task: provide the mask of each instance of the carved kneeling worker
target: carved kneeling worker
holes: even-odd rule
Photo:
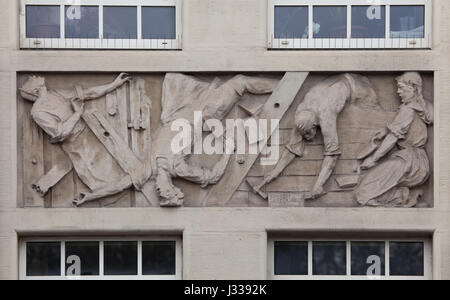
[[[116,160],[94,134],[89,129],[86,120],[93,119],[97,112],[85,112],[85,101],[98,99],[115,90],[131,79],[127,74],[121,73],[114,82],[103,86],[99,86],[86,89],[78,86],[72,90],[47,90],[45,83],[45,79],[41,77],[30,77],[20,90],[21,96],[25,99],[34,102],[31,112],[32,119],[49,135],[51,143],[61,143],[62,148],[69,158],[72,165],[64,166],[61,170],[56,166],[38,182],[34,185],[34,189],[44,194],[73,168],[81,180],[92,192],[80,194],[73,204],[78,205],[107,196],[116,194],[132,186],[139,188],[148,178],[148,174],[138,171],[130,173],[123,170]],[[98,121],[98,127],[101,128],[101,117]],[[101,132],[108,132],[105,128]]]
[[[433,105],[424,99],[422,93],[423,84],[420,74],[413,72],[409,72],[397,78],[398,93],[401,98],[402,104],[394,120],[385,128],[378,132],[374,139],[382,141],[377,151],[366,159],[361,165],[361,169],[370,171],[363,178],[355,193],[356,200],[362,205],[373,206],[402,207],[413,207],[417,205],[419,200],[423,195],[423,191],[419,187],[427,181],[430,175],[430,169],[429,160],[425,148],[428,139],[427,126],[433,123]],[[378,165],[378,162],[396,148],[399,148]]]
[[[279,161],[275,167],[265,178],[263,182],[256,186],[252,186],[253,190],[264,198],[268,198],[261,190],[263,186],[274,181],[293,160],[297,157],[303,157],[305,149],[305,141],[310,141],[315,138],[318,128],[321,130],[324,141],[324,160],[322,164],[321,171],[311,192],[306,195],[305,199],[310,200],[316,199],[326,194],[324,187],[331,175],[341,154],[338,137],[337,128],[337,120],[339,115],[344,109],[347,103],[358,103],[373,108],[379,106],[376,94],[368,78],[355,74],[346,73],[328,78],[314,86],[305,96],[304,100],[298,107],[295,114],[295,126],[292,130],[291,134],[291,138]]]

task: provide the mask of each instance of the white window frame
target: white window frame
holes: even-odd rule
[[[409,238],[398,239],[394,238],[390,239],[374,239],[366,238],[344,239],[310,239],[288,238],[270,238],[268,241],[268,279],[271,280],[432,280],[432,244],[431,239],[417,239]],[[390,242],[417,242],[424,243],[424,276],[391,276],[389,272],[389,266]],[[355,276],[351,275],[351,242],[385,242],[385,275],[381,276]],[[346,242],[346,269],[347,275],[329,276],[317,275],[313,275],[313,242]],[[308,242],[308,275],[275,275],[275,253],[274,248],[275,242]]]
[[[123,49],[144,49],[167,50],[174,50],[181,49],[182,26],[181,17],[181,10],[182,0],[84,0],[21,0],[20,25],[20,47],[23,49]],[[60,12],[61,16],[60,23],[61,38],[26,38],[26,5],[56,5],[60,6]],[[64,5],[99,6],[99,39],[85,39],[79,38],[75,39],[65,38],[65,12]],[[137,39],[103,39],[103,6],[133,6],[137,7]],[[174,6],[176,11],[176,34],[175,39],[142,39],[142,7],[147,7],[149,6]]]
[[[371,5],[369,1],[365,0],[268,0],[268,48],[271,49],[427,49],[431,48],[432,42],[432,0],[374,0],[372,5],[377,5],[386,6],[386,34],[385,38],[351,38],[351,12],[352,14],[351,6],[367,5]],[[421,5],[425,6],[425,33],[424,38],[390,38],[390,7],[398,5],[404,6],[413,5]],[[347,38],[313,38],[313,6],[347,6]],[[308,6],[309,10],[309,22],[308,27],[309,31],[308,38],[285,38],[275,38],[275,6]]]
[[[39,238],[35,237],[29,238],[24,238],[20,240],[19,249],[19,279],[22,280],[182,280],[182,242],[181,237],[173,236],[153,236],[144,238],[142,237],[102,237],[80,237],[60,238],[56,237],[46,238]],[[26,269],[26,244],[29,242],[61,242],[61,276],[27,276]],[[99,242],[99,276],[66,276],[65,261],[65,244],[68,242],[78,242],[76,241],[91,242]],[[176,275],[142,275],[142,243],[148,241],[176,241]],[[138,243],[138,275],[104,275],[104,242],[124,242],[126,241]]]

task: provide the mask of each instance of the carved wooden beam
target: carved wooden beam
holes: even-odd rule
[[[275,90],[264,106],[261,112],[260,118],[265,119],[282,119],[294,100],[304,83],[309,73],[307,72],[287,72],[284,76]],[[245,178],[259,156],[259,154],[255,155],[247,155],[245,162],[241,164],[236,163],[235,157],[230,160],[231,162],[226,171],[221,181],[210,189],[203,201],[204,206],[224,206],[231,198]],[[267,145],[267,141],[263,141],[260,149],[262,149]],[[269,132],[268,137],[272,135],[276,128],[271,128],[271,132]]]

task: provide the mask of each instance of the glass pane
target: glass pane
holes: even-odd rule
[[[359,275],[380,276],[385,275],[385,242],[351,242],[351,275]]]
[[[67,259],[72,256],[76,256],[80,265],[81,269],[76,271],[75,275],[90,276],[94,276],[99,275],[99,242],[66,242],[65,246],[66,268],[66,275],[74,275],[67,272],[68,268],[72,266],[78,262],[74,262],[67,264]]]
[[[391,6],[391,14],[390,21],[391,25],[390,32],[391,38],[424,38],[425,33],[424,29],[425,11],[425,6]]]
[[[346,242],[313,242],[313,275],[346,275]]]
[[[60,242],[28,242],[26,245],[26,270],[27,276],[61,276],[61,247]]]
[[[386,6],[352,6],[352,35],[351,33],[352,38],[385,38],[386,32]]]
[[[308,242],[275,242],[275,263],[275,275],[308,275]]]
[[[149,242],[143,242],[142,249],[142,267],[143,275],[176,275],[176,242],[172,241],[151,241]]]
[[[313,12],[313,20],[314,24],[313,26],[314,38],[347,38],[347,6],[315,6]]]
[[[308,38],[308,32],[309,34],[308,25],[308,6],[275,6],[275,38]]]
[[[176,39],[176,12],[175,7],[142,7],[142,31],[143,39]]]
[[[99,38],[99,10],[98,6],[65,6],[65,38],[72,38],[95,39]]]
[[[26,34],[27,38],[60,38],[60,6],[50,6],[26,5]]]
[[[424,276],[424,244],[419,242],[420,243],[408,242],[390,242],[390,275],[395,276]]]
[[[104,275],[137,275],[137,242],[104,242]]]
[[[104,9],[104,38],[111,39],[137,39],[137,7],[119,7],[105,6]]]

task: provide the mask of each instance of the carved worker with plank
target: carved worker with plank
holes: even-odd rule
[[[33,120],[49,135],[51,143],[61,143],[61,147],[70,159],[72,165],[55,166],[32,187],[43,195],[69,172],[74,168],[80,179],[93,193],[82,193],[74,200],[74,204],[78,205],[104,197],[116,194],[132,186],[139,190],[151,175],[151,168],[145,168],[125,143],[114,131],[98,111],[85,112],[85,101],[98,99],[112,92],[131,79],[128,74],[121,73],[112,83],[87,89],[77,85],[73,90],[47,90],[44,78],[32,76],[20,89],[21,96],[25,99],[34,102],[31,113]]]
[[[306,95],[304,99],[297,109],[295,115],[295,126],[292,130],[290,140],[279,161],[275,167],[265,178],[263,182],[255,186],[248,182],[255,192],[267,200],[268,195],[261,189],[267,184],[275,180],[292,161],[297,157],[303,157],[305,150],[305,141],[310,141],[315,138],[318,128],[320,128],[324,139],[324,159],[320,173],[310,194],[306,195],[305,199],[310,200],[316,199],[326,194],[324,187],[331,175],[341,154],[338,137],[337,128],[337,120],[339,115],[343,110],[347,103],[353,103],[360,102],[369,107],[375,107],[379,106],[376,94],[368,78],[355,74],[346,73],[328,78],[313,87]]]

